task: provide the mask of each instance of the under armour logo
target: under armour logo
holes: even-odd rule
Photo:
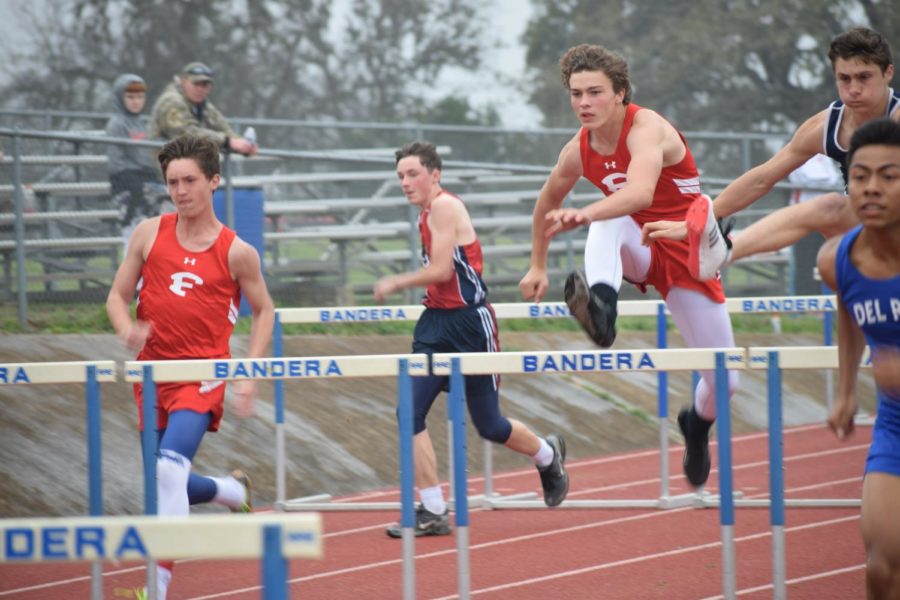
[[[186,257],[184,259],[184,263],[185,265],[189,264],[193,266],[196,264],[196,258],[192,258]]]
[[[173,282],[169,287],[170,291],[182,297],[186,297],[186,293],[184,290],[193,288],[195,283],[200,286],[204,283],[202,279],[195,274],[188,272],[177,272],[170,276]]]
[[[607,169],[612,169],[616,168],[616,164],[615,160],[610,162],[604,162],[604,167]]]

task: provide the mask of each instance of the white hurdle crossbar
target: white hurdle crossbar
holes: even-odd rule
[[[172,560],[189,558],[224,559],[261,558],[263,600],[282,600],[289,598],[287,558],[321,558],[323,553],[321,517],[316,512],[290,515],[272,514],[243,515],[239,518],[227,515],[196,515],[189,517],[128,516],[81,518],[0,519],[0,563],[13,564],[40,562],[92,561],[97,565],[102,560],[151,562],[160,559]]]
[[[89,513],[93,518],[103,515],[101,408],[100,382],[114,382],[116,378],[116,366],[114,361],[73,361],[68,362],[18,363],[0,363],[0,385],[16,385],[80,383],[85,385],[88,469],[88,501]],[[91,569],[91,599],[98,600],[102,597],[102,570],[99,562],[95,562]]]

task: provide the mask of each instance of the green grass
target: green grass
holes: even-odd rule
[[[0,329],[4,334],[23,333],[54,333],[58,334],[87,333],[113,333],[106,314],[105,304],[37,305],[30,305],[28,312],[28,327],[22,327],[19,322],[16,303],[8,302],[0,305]]]

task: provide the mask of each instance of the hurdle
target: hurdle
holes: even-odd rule
[[[245,380],[250,379],[272,379],[355,378],[393,376],[398,377],[398,396],[401,430],[399,442],[401,467],[401,503],[369,503],[368,510],[389,510],[399,508],[401,512],[404,598],[414,599],[414,484],[413,477],[411,376],[419,376],[428,374],[428,356],[420,354],[398,354],[392,355],[348,356],[162,361],[129,361],[125,363],[125,380],[132,382],[143,381],[144,389],[143,415],[145,424],[155,423],[156,392],[155,387],[156,382]],[[155,482],[156,478],[155,460],[144,460],[145,513],[156,514]],[[156,438],[151,427],[145,426],[142,433],[145,455],[152,459],[156,453]],[[337,504],[307,502],[289,509],[311,511],[321,505],[326,510],[334,510]],[[155,584],[151,577],[154,561],[148,569],[148,588],[152,590]],[[358,506],[349,509],[359,510]]]
[[[516,373],[549,374],[615,371],[641,372],[715,369],[717,398],[724,397],[724,403],[728,402],[727,369],[744,369],[746,361],[746,350],[742,348],[714,348],[677,350],[668,349],[639,351],[613,351],[458,353],[438,354],[432,355],[432,372],[436,375],[448,375],[450,379],[449,407],[455,431],[452,450],[455,460],[455,468],[452,475],[455,481],[455,517],[457,541],[457,580],[458,594],[461,599],[469,599],[470,571],[468,540],[468,501],[466,493],[466,459],[463,417],[465,413],[465,396],[464,375],[511,374]],[[558,508],[657,508],[661,507],[657,500],[566,500]],[[548,508],[542,501],[487,498],[494,508]]]
[[[736,576],[733,525],[735,507],[769,507],[772,538],[773,595],[776,600],[783,600],[787,597],[786,590],[785,547],[784,528],[786,507],[833,507],[856,508],[861,506],[861,499],[784,499],[784,474],[782,420],[782,369],[833,369],[838,367],[838,352],[835,346],[823,347],[748,347],[748,369],[767,369],[770,499],[755,500],[734,498],[732,476],[730,421],[730,403],[717,392],[717,425],[720,493],[700,499],[704,506],[719,506],[723,545],[723,596],[729,600],[736,598]],[[860,364],[861,368],[871,366],[870,349],[866,348]]]
[[[401,306],[289,308],[276,309],[275,322],[273,330],[273,354],[280,357],[283,353],[283,325],[301,323],[338,324],[351,323],[371,323],[383,321],[416,321],[425,309],[423,305],[399,305]],[[730,314],[790,314],[825,313],[823,344],[828,347],[832,343],[830,317],[837,307],[834,295],[802,295],[726,299],[726,306]],[[658,498],[654,501],[661,507],[672,508],[693,504],[697,494],[669,495],[668,421],[668,371],[659,371],[657,375],[657,423],[660,451],[660,486]],[[276,452],[275,461],[276,497],[279,507],[302,503],[326,501],[332,497],[326,494],[286,500],[286,469],[284,427],[284,389],[281,380],[274,383],[274,396],[276,431]],[[540,319],[571,318],[570,313],[565,303],[559,302],[539,303],[502,303],[492,304],[498,320],[513,319]],[[621,301],[618,306],[618,316],[656,317],[657,348],[667,349],[668,312],[662,300]],[[483,494],[471,498],[483,499],[482,506],[489,509],[493,507],[491,500],[497,497],[493,487],[492,444],[486,440],[483,444]],[[452,425],[448,411],[448,431],[450,442],[448,450],[449,473],[453,472]],[[826,379],[829,400],[831,396],[831,376]],[[454,497],[453,490],[453,478],[449,476],[450,498]],[[515,498],[536,497],[535,493],[515,495]]]
[[[724,597],[730,599],[736,597],[736,578],[734,540],[734,507],[769,507],[773,542],[772,557],[775,598],[785,599],[785,562],[784,517],[785,507],[829,507],[852,508],[862,506],[859,499],[784,499],[781,382],[781,369],[833,369],[838,367],[837,347],[752,347],[748,348],[693,349],[683,350],[539,352],[438,354],[431,357],[434,374],[449,374],[451,378],[451,402],[456,411],[464,410],[463,374],[556,374],[572,372],[673,371],[714,369],[717,410],[716,424],[718,444],[719,495],[697,495],[694,507],[719,507],[722,532],[723,574]],[[768,379],[768,423],[770,466],[770,500],[746,500],[733,490],[732,475],[730,407],[728,392],[727,369],[767,369]],[[615,500],[566,500],[557,508],[660,508],[655,501]],[[491,499],[493,508],[547,509],[543,502],[500,499]],[[457,494],[457,511],[462,513],[463,520],[457,519],[458,526],[469,525],[465,494]],[[456,485],[465,488],[465,465],[461,465],[453,476],[463,478]],[[468,577],[468,561],[459,558],[460,578]],[[861,366],[871,366],[868,348],[861,360]],[[465,451],[455,447],[459,460],[465,461]],[[464,550],[458,549],[458,555],[463,558]]]
[[[751,370],[767,370],[769,406],[769,425],[768,432],[770,440],[781,437],[781,428],[774,430],[773,421],[781,422],[781,374],[783,370],[838,369],[838,351],[836,346],[798,346],[794,347],[748,347],[747,368]],[[856,508],[861,506],[861,499],[782,499],[786,508]],[[756,508],[769,508],[772,500],[735,498],[734,503],[735,507]],[[709,494],[700,499],[703,506],[714,507],[719,505],[719,495]],[[866,347],[859,366],[865,368],[871,367],[870,349]],[[773,407],[771,403],[776,396],[779,403]],[[772,363],[776,358],[778,363]]]
[[[171,361],[129,361],[125,363],[125,381],[145,383],[145,399],[151,398],[144,403],[145,422],[155,422],[154,417],[147,421],[147,412],[155,406],[155,382],[198,381],[253,379],[263,380],[268,379],[279,381],[288,380],[328,378],[354,378],[399,376],[400,359],[406,360],[410,375],[428,374],[428,356],[416,354],[397,354],[392,355],[327,356],[323,357],[279,357],[251,359],[193,360]],[[283,502],[276,502],[276,508],[303,510],[359,510],[361,507],[317,502],[306,502],[296,508]],[[155,486],[145,486],[145,505],[155,513]],[[400,508],[400,503],[368,503],[364,508],[370,510],[391,510]],[[151,457],[156,455],[156,438],[150,431],[145,440],[145,450]],[[145,481],[155,481],[155,460],[145,460]]]
[[[288,585],[288,558],[322,558],[321,515],[314,513],[290,515],[243,515],[237,518],[230,515],[196,515],[189,517],[128,516],[81,518],[0,519],[0,562],[10,564],[43,562],[90,561],[96,564],[103,560],[145,562],[161,558],[174,560],[190,558],[225,559],[258,558],[261,562],[263,600],[283,600],[290,597]]]
[[[93,517],[100,517],[103,513],[102,472],[101,397],[99,382],[116,382],[116,366],[114,361],[73,361],[67,362],[21,363],[0,363],[0,385],[20,385],[73,383],[85,385],[85,397],[87,437],[88,492],[89,514]],[[92,600],[100,599],[102,592],[102,576],[100,563],[95,562],[91,568]]]
[[[633,372],[637,373],[704,370],[716,370],[717,380],[727,369],[745,369],[746,350],[742,348],[706,348],[696,349],[561,351],[437,354],[432,357],[432,369],[435,374],[454,375],[453,362],[458,361],[459,375],[482,374],[530,374],[553,375],[571,373],[596,373]],[[603,508],[672,508],[678,499],[664,497],[656,499],[584,500],[566,500],[559,507],[592,509]],[[542,501],[493,497],[485,499],[485,503],[490,509],[507,508],[528,509],[547,508]],[[697,494],[685,494],[688,499],[680,505],[697,506]],[[720,354],[725,358],[721,373],[717,372],[716,355]],[[727,375],[724,393],[727,400]]]

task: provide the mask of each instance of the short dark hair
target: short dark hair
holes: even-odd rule
[[[570,89],[570,78],[573,73],[588,71],[601,71],[611,80],[615,94],[624,90],[623,104],[629,104],[631,97],[631,88],[628,64],[622,56],[599,45],[582,44],[571,48],[560,59],[560,64],[562,80],[566,90]]]
[[[872,145],[883,145],[900,147],[900,123],[893,121],[891,118],[885,117],[870,121],[858,128],[854,133],[851,138],[847,159],[847,166],[849,167],[856,151],[862,147]]]
[[[165,179],[168,166],[174,159],[194,159],[208,180],[220,173],[219,150],[219,145],[215,142],[208,138],[191,135],[182,135],[166,143],[158,154],[158,160],[163,177]]]
[[[400,149],[395,152],[396,165],[401,159],[410,156],[417,156],[420,160],[421,164],[429,171],[438,170],[442,170],[442,161],[434,144],[426,141],[415,141],[405,145]]]
[[[828,56],[833,68],[838,58],[847,60],[856,58],[868,63],[877,65],[883,74],[892,63],[890,45],[883,35],[876,31],[865,27],[855,27],[845,32],[840,34],[833,38],[829,48]]]

